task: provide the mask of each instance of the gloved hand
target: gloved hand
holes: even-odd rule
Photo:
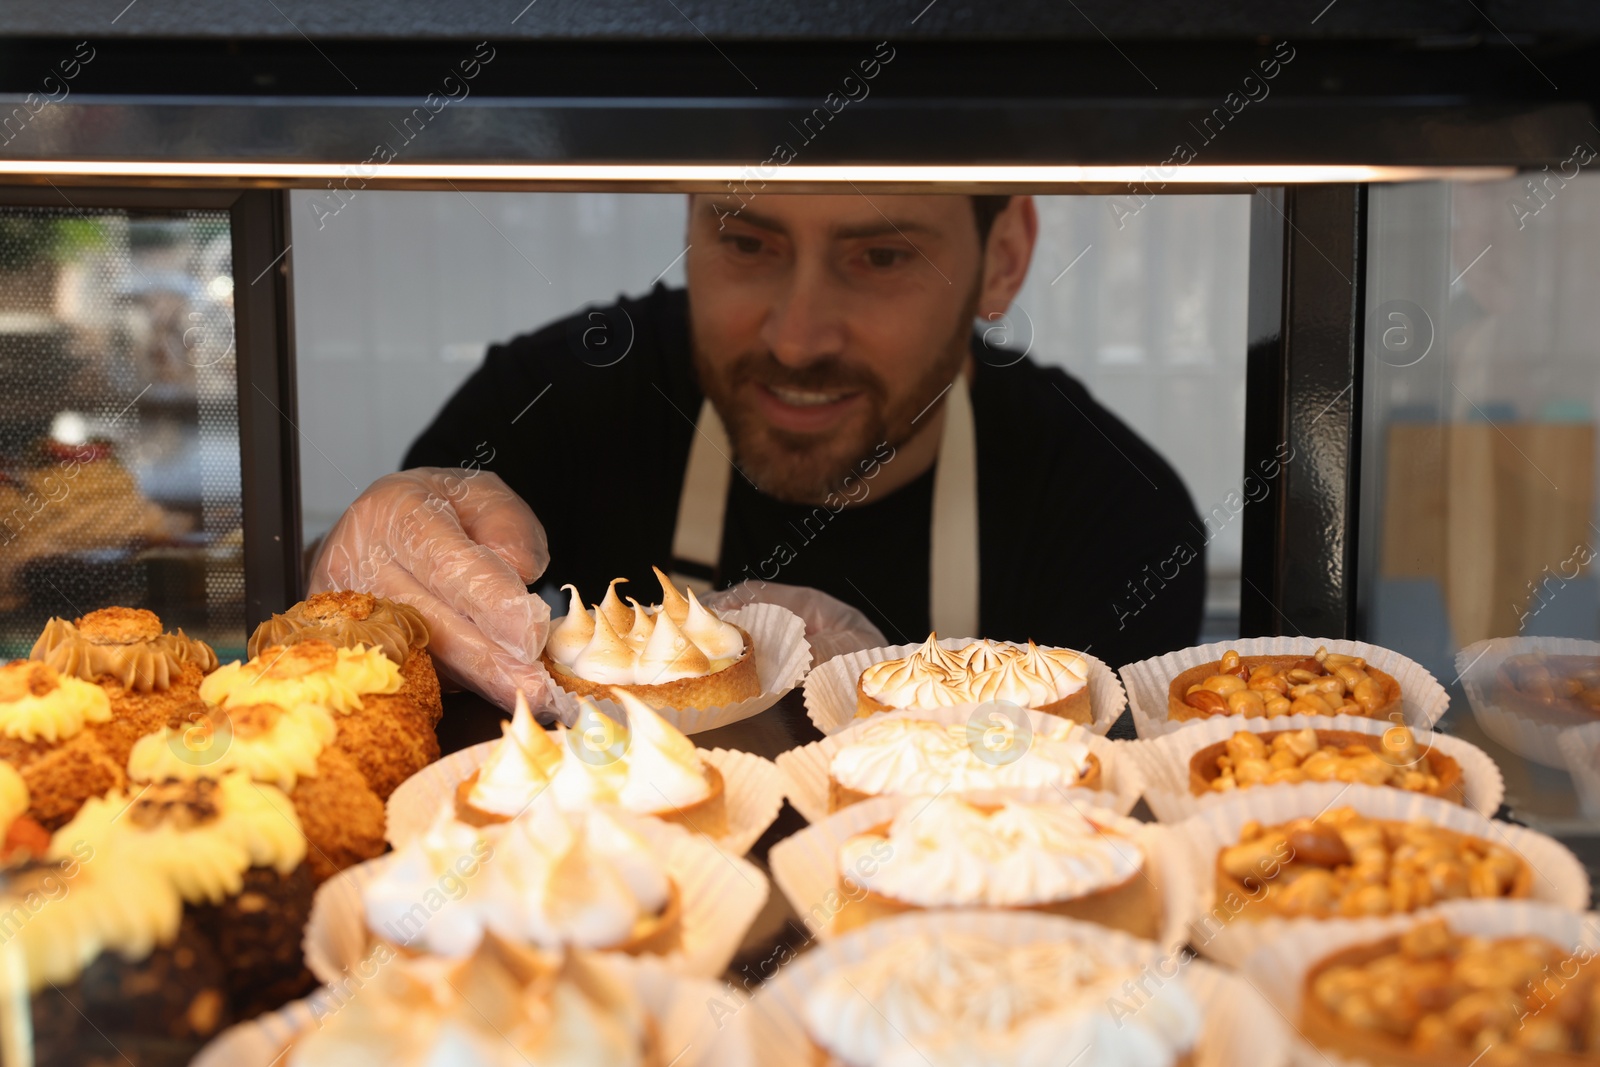
[[[419,609],[431,627],[430,652],[448,675],[502,708],[511,708],[520,688],[534,707],[543,702],[548,676],[538,661],[549,627],[550,609],[539,596],[528,593],[525,586],[543,573],[549,561],[546,533],[527,504],[494,473],[446,468],[417,468],[381,477],[356,499],[328,534],[307,579],[310,593],[347,588],[399,601]]]
[[[801,617],[806,625],[806,636],[812,650],[812,666],[838,655],[886,645],[887,641],[879,629],[859,610],[832,596],[814,588],[762,581],[754,578],[700,598],[706,607],[719,611],[733,610],[749,603],[771,603],[785,608]]]

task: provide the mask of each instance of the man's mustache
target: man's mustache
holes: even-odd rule
[[[787,366],[769,354],[751,354],[740,358],[730,371],[729,377],[735,385],[747,384],[823,392],[864,392],[882,397],[886,391],[880,379],[869,370],[834,359],[824,359],[799,368]]]

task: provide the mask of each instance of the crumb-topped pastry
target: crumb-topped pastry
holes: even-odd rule
[[[1344,714],[1380,719],[1400,709],[1400,683],[1362,658],[1335,653],[1319,648],[1313,656],[1278,655],[1242,656],[1230,649],[1218,663],[1200,665],[1183,672],[1169,684],[1169,718],[1175,721],[1218,715],[1242,715],[1248,717],[1274,717],[1300,714],[1329,716]]]
[[[612,950],[633,954],[670,952],[680,946],[681,910],[677,888],[659,859],[643,839],[605,811],[563,812],[547,789],[511,822],[477,827],[455,820],[445,810],[430,830],[398,851],[380,875],[362,889],[368,930],[377,938],[412,952],[459,958],[470,954],[489,930],[518,944]],[[437,897],[442,877],[466,884],[463,891],[435,907],[418,905],[430,893]]]
[[[196,698],[203,676],[217,667],[216,654],[206,643],[186,636],[182,631],[166,633],[158,616],[149,610],[111,607],[86,614],[73,622],[52,617],[33,646],[29,658],[49,665],[62,674],[101,686],[107,693],[112,713],[110,720],[90,727],[116,763],[125,764],[134,742],[140,737],[164,726],[178,707]]]
[[[124,785],[124,767],[114,759],[90,727],[110,722],[112,714],[109,697],[102,687],[70,675],[61,675],[48,664],[20,659],[0,668],[0,758],[19,772],[31,801],[27,813],[48,830],[60,827],[76,813],[85,800]]]
[[[287,1067],[346,1067],[379,1063],[388,1067],[441,1067],[446,1064],[471,1064],[477,1067],[662,1067],[655,1025],[632,988],[603,960],[577,952],[549,952],[522,947],[490,935],[466,959],[398,959],[376,968],[377,976],[318,1026],[297,1038],[288,1052]]]
[[[1239,843],[1220,850],[1216,860],[1216,881],[1219,900],[1231,893],[1253,901],[1240,915],[1251,920],[1270,916],[1323,918],[1380,916],[1407,913],[1455,898],[1525,898],[1531,896],[1533,872],[1524,859],[1508,847],[1419,820],[1408,822],[1370,818],[1345,806],[1269,828],[1252,821],[1242,828]]]
[[[333,745],[351,758],[380,799],[386,799],[401,782],[440,756],[432,712],[400,692],[404,684],[399,666],[376,647],[343,648],[321,640],[309,638],[292,645],[263,647],[249,662],[224,664],[204,680],[199,693],[205,702],[228,709],[249,704],[271,704],[288,709],[311,703],[332,713],[338,731]]]
[[[1002,700],[1084,724],[1093,722],[1088,683],[1089,663],[1081,654],[1068,649],[1040,648],[1030,640],[1025,648],[986,640],[975,641],[956,651],[939,646],[936,634],[930,634],[925,644],[908,656],[876,663],[862,671],[857,680],[857,717],[890,710],[921,709]]]
[[[924,803],[908,803],[893,820],[846,840],[838,854],[842,894],[851,901],[835,918],[835,932],[841,932],[888,915],[922,908],[990,908],[1036,910],[1094,922],[1152,940],[1159,932],[1162,905],[1138,843],[1108,825],[1101,825],[1065,803],[1006,802],[1000,805],[978,805],[944,794]]]
[[[1455,933],[1444,919],[1423,920],[1402,934],[1342,949],[1317,963],[1305,976],[1300,1030],[1316,1046],[1377,1067],[1573,1067],[1600,1062],[1600,975],[1589,952],[1574,952],[1538,936],[1481,937]]]
[[[1560,655],[1535,651],[1508,657],[1496,672],[1496,690],[1499,697],[1513,708],[1551,714],[1578,722],[1588,721],[1600,712],[1600,657],[1580,655]]]
[[[73,820],[53,837],[50,858],[64,862],[87,848],[97,864],[101,856],[113,856],[161,876],[179,894],[198,927],[218,949],[227,969],[228,987],[235,1014],[245,1018],[301,995],[312,985],[301,961],[300,933],[309,916],[313,885],[305,862],[307,843],[288,798],[275,787],[252,782],[246,774],[236,771],[218,780],[148,782],[127,798],[118,791],[87,802]]]
[[[555,683],[579,696],[609,697],[613,688],[621,688],[656,708],[693,708],[726,705],[760,695],[761,689],[750,634],[702,606],[692,591],[679,592],[658,568],[654,569],[662,590],[662,603],[648,607],[629,597],[629,607],[618,598],[616,587],[626,579],[613,579],[602,602],[590,612],[584,609],[576,586],[566,585],[571,597],[568,614],[554,624],[541,658]]]
[[[1181,981],[1156,984],[1137,1011],[1114,1013],[1127,994],[1123,984],[1149,978],[1146,966],[1111,963],[1088,945],[1065,942],[1008,945],[963,933],[919,933],[885,946],[822,977],[802,1003],[802,1018],[819,1064],[841,1067],[968,1067],[991,1064],[1024,1067],[1127,1065],[1141,1067],[1188,1067],[1201,1031],[1201,1010]]]
[[[427,646],[431,636],[426,621],[417,609],[399,602],[349,590],[318,592],[259,625],[249,639],[246,654],[256,658],[265,647],[294,645],[306,640],[321,640],[340,648],[377,648],[401,669],[402,686],[396,693],[412,698],[429,716],[434,727],[442,714],[440,685]]]
[[[524,811],[539,793],[550,787],[563,810],[580,811],[603,805],[617,805],[635,813],[651,815],[713,837],[726,834],[728,823],[724,779],[717,768],[701,758],[693,742],[638,698],[620,688],[612,694],[628,713],[629,726],[625,729],[585,699],[577,730],[558,725],[553,736],[537,726],[520,692],[511,722],[502,724],[503,736],[481,768],[460,783],[456,792],[456,817],[475,826],[507,821]]]
[[[1090,751],[1079,726],[1063,722],[1033,733],[1025,752],[1015,758],[988,753],[982,736],[974,736],[967,723],[948,724],[906,717],[869,723],[833,754],[829,768],[829,805],[832,812],[872,796],[909,796],[1013,788],[1101,788],[1102,770],[1098,757]]]
[[[172,780],[218,779],[237,771],[255,781],[272,785],[288,793],[308,842],[307,860],[314,881],[320,883],[342,869],[384,853],[385,807],[352,760],[333,745],[338,731],[332,713],[317,704],[301,704],[288,711],[272,703],[248,704],[221,710],[197,701],[184,711],[182,728],[165,727],[135,744],[127,768],[133,783]]]
[[[1237,731],[1232,737],[1199,750],[1190,759],[1190,791],[1197,796],[1263,785],[1337,781],[1403,789],[1460,803],[1464,802],[1463,771],[1456,759],[1434,749],[1420,747],[1409,728],[1396,725],[1380,736],[1350,731],[1312,729],[1257,732]]]

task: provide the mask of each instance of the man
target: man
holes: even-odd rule
[[[818,637],[830,618],[854,633],[834,648],[877,640],[850,604],[894,643],[920,641],[936,623],[946,636],[980,636],[1084,648],[1115,666],[1194,642],[1205,586],[1203,558],[1193,553],[1175,568],[1173,546],[1193,542],[1201,524],[1181,480],[1157,454],[1059,369],[1044,369],[972,329],[1002,317],[1025,280],[1038,230],[1031,197],[749,195],[741,196],[690,197],[685,292],[658,286],[641,298],[591,310],[489,350],[483,366],[459,389],[406,455],[407,472],[378,481],[336,526],[314,570],[313,587],[354,586],[412,601],[434,620],[438,655],[461,680],[503,704],[515,684],[530,685],[547,617],[522,582],[572,583],[593,603],[617,575],[632,580],[621,592],[653,600],[652,564],[737,588],[736,599],[786,597]]]

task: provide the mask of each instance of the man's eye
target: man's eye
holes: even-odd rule
[[[905,254],[902,250],[886,248],[875,248],[867,250],[866,255],[867,262],[872,266],[878,268],[885,268],[895,266],[903,260]]]
[[[722,238],[724,244],[731,244],[738,253],[749,255],[753,255],[760,252],[762,247],[762,242],[757,238],[745,235],[728,235]]]

